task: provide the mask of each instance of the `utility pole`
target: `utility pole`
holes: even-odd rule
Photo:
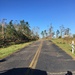
[[[4,30],[5,22],[4,21],[8,19],[2,19],[2,37],[3,41],[5,36],[4,35]]]

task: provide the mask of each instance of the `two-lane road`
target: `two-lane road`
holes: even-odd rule
[[[35,43],[28,46],[24,48],[18,52],[15,53],[8,57],[2,60],[5,60],[1,62],[0,63],[0,71],[8,70],[14,68],[24,68],[29,66],[36,52],[39,47],[40,43],[40,41],[36,42]]]
[[[46,71],[48,75],[66,75],[64,74],[68,71],[72,71],[73,73],[73,75],[75,74],[75,60],[74,60],[67,54],[57,46],[50,41],[44,41],[43,44],[39,58],[36,68],[41,70],[45,70]]]
[[[75,75],[75,60],[72,59],[72,58],[59,48],[50,41],[46,40],[41,40],[39,41],[38,41],[32,44],[27,47],[22,49],[21,51],[17,52],[10,56],[4,59],[4,61],[0,61],[0,75],[65,75],[65,74],[68,70],[74,73],[72,74]]]

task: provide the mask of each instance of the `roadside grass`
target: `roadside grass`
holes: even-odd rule
[[[72,48],[70,44],[72,40],[71,39],[69,43],[68,44],[65,40],[64,42],[63,39],[52,39],[51,41],[57,45],[58,46],[69,55],[74,59],[75,59],[75,52],[73,55],[71,51],[72,49]]]
[[[33,42],[27,42],[29,43],[24,43],[20,44],[12,45],[6,48],[0,48],[0,59],[2,59],[14,53],[27,46]]]

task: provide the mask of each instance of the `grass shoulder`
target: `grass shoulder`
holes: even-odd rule
[[[20,44],[12,45],[6,48],[0,48],[0,59],[2,59],[14,53],[27,46],[31,44],[32,43],[34,42],[27,42],[29,43],[24,43]]]
[[[70,44],[70,43],[67,42],[62,39],[52,39],[51,41],[57,45],[58,46],[69,55],[74,59],[75,59],[75,52],[73,55],[71,51],[72,49],[72,48]],[[70,40],[70,42],[71,42],[71,41]]]

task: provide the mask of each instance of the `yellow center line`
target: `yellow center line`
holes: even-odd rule
[[[42,40],[41,43],[42,44],[40,44],[38,49],[32,61],[29,66],[31,68],[35,69],[37,63],[41,50],[43,42]]]

